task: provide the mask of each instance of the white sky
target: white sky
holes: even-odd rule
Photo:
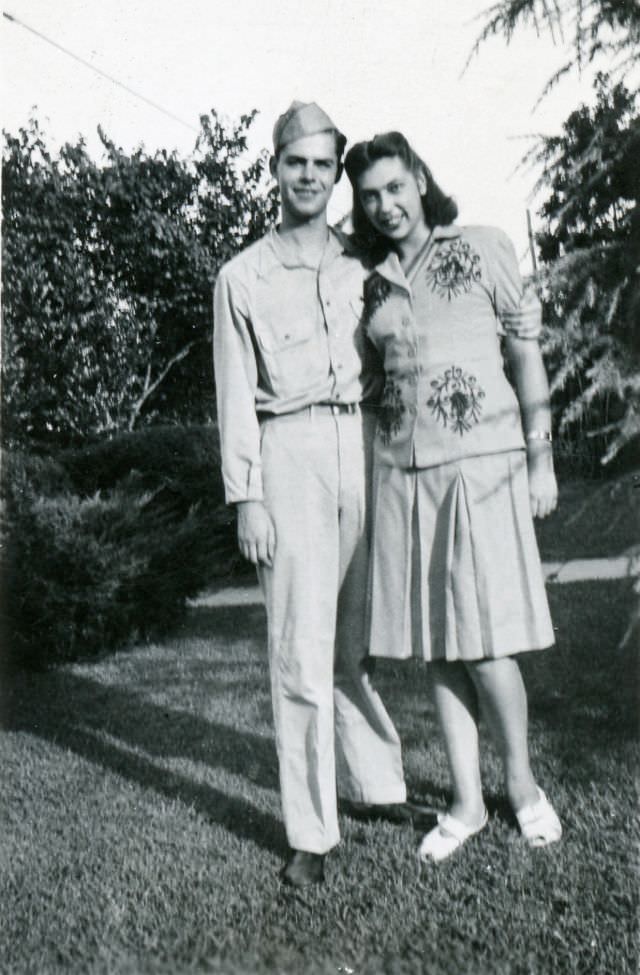
[[[260,112],[251,141],[252,150],[269,145],[273,120],[294,98],[319,101],[353,142],[390,128],[402,129],[432,169],[438,182],[458,200],[461,223],[498,223],[514,238],[519,254],[526,255],[526,206],[536,176],[531,170],[513,175],[532,132],[557,133],[568,112],[582,102],[592,100],[590,78],[569,76],[531,113],[546,80],[565,61],[563,49],[532,31],[520,30],[508,47],[502,38],[487,42],[462,77],[463,68],[490,0],[273,0],[33,0],[4,0],[3,9],[197,127],[199,115],[213,107],[232,119],[256,107]],[[83,134],[91,150],[98,153],[97,125],[127,151],[136,146],[176,148],[186,154],[192,147],[196,135],[4,18],[2,22],[3,127],[13,132],[26,122],[33,110],[55,145]],[[336,220],[350,208],[347,179],[337,188],[329,211]]]

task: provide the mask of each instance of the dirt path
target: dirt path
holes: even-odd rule
[[[543,569],[547,582],[551,584],[610,579],[622,579],[640,574],[640,555],[632,553],[613,558],[574,559],[563,562],[543,562]],[[206,592],[189,601],[189,605],[211,607],[222,606],[253,605],[263,603],[259,585],[228,587],[214,592]]]

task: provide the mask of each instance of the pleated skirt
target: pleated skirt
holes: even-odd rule
[[[530,508],[525,451],[518,450],[464,459],[433,468],[409,469],[380,465],[374,472],[372,552],[368,597],[370,652],[374,656],[448,661],[490,659],[547,647],[555,641]]]

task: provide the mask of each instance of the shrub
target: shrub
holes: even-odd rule
[[[231,517],[224,504],[215,431],[213,427],[151,429],[48,458],[15,453],[4,456],[2,532],[5,541],[3,596],[5,641],[12,660],[25,664],[43,666],[115,649],[137,638],[148,638],[169,629],[183,614],[186,600],[208,584],[216,573],[227,571],[233,560],[234,546]]]
[[[156,426],[88,444],[80,448],[63,451],[57,455],[58,462],[81,494],[87,495],[99,490],[112,488],[130,475],[134,475],[151,490],[171,487],[185,498],[217,504],[222,500],[222,485],[219,472],[220,465],[217,429],[211,426]]]

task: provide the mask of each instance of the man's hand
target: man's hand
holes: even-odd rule
[[[238,543],[241,554],[255,565],[262,564],[272,567],[275,550],[275,530],[273,522],[264,505],[261,501],[245,501],[237,503],[237,531]]]
[[[530,444],[527,454],[529,490],[531,509],[533,517],[543,518],[550,514],[557,507],[558,489],[554,471],[552,453],[548,445],[544,444],[532,449]]]

